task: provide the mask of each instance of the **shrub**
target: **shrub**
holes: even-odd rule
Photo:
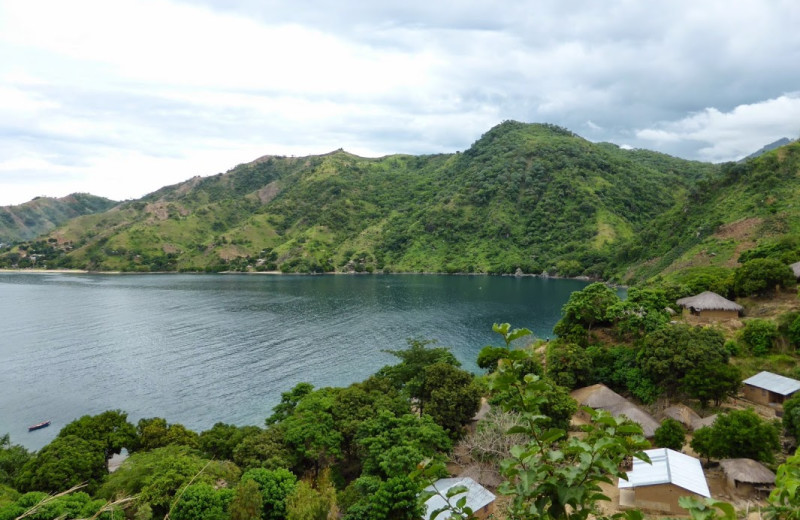
[[[734,278],[734,292],[740,296],[769,294],[778,287],[784,288],[794,286],[796,281],[793,272],[789,266],[777,260],[769,258],[758,258],[746,262],[735,271]]]
[[[660,447],[668,448],[676,451],[680,451],[685,443],[686,433],[684,427],[677,420],[670,418],[666,418],[662,423],[660,427],[655,430],[654,439],[656,445]]]
[[[744,329],[742,331],[742,339],[755,356],[763,356],[772,350],[775,341],[778,337],[778,329],[774,322],[762,319],[752,319],[746,321]]]

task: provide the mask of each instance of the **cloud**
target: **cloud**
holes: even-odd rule
[[[284,0],[72,0],[0,0],[0,165],[39,165],[18,170],[19,179],[0,190],[0,204],[20,203],[31,193],[61,196],[68,185],[114,198],[138,197],[186,174],[213,174],[264,154],[319,154],[341,147],[363,155],[451,152],[464,149],[495,124],[505,119],[559,124],[592,139],[652,148],[689,158],[728,160],[761,147],[782,127],[777,109],[766,124],[740,123],[737,133],[708,133],[746,118],[738,107],[755,106],[762,114],[783,95],[792,100],[800,80],[800,3],[787,0],[738,2],[677,0],[662,5],[630,0],[603,2],[572,0],[469,2],[310,0],[301,7]],[[137,181],[122,180],[93,189],[88,181],[113,177],[133,174]]]
[[[701,159],[714,162],[736,159],[746,156],[763,146],[784,137],[788,137],[794,139],[800,137],[800,92],[793,92],[776,98],[756,103],[740,105],[727,112],[723,112],[715,108],[708,108],[676,121],[659,123],[653,127],[638,130],[635,135],[641,140],[660,148],[679,150],[688,146],[699,149],[697,153]],[[754,136],[762,141],[754,141]]]

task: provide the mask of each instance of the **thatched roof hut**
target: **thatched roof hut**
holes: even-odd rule
[[[679,422],[688,429],[693,429],[695,422],[702,418],[691,408],[683,404],[677,404],[664,409],[663,414],[664,417],[673,419]]]
[[[660,425],[652,416],[631,402],[602,384],[598,384],[575,390],[569,394],[582,406],[587,406],[594,409],[606,410],[615,417],[624,416],[641,426],[645,437],[653,437],[655,431]]]
[[[709,427],[713,425],[716,421],[718,417],[718,414],[714,414],[703,418],[699,418],[693,422],[692,427],[693,431],[703,427]]]
[[[685,309],[685,313],[704,319],[714,320],[715,319],[735,319],[743,310],[742,306],[725,298],[720,295],[710,291],[706,291],[697,295],[679,299],[676,303]]]
[[[767,491],[774,486],[775,480],[775,474],[757,461],[746,458],[738,458],[736,459],[725,459],[720,461],[720,465],[724,471],[729,489],[733,492],[739,495],[748,495],[759,491],[763,492]]]

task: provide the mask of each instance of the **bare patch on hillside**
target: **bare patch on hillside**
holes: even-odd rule
[[[150,203],[145,206],[145,212],[152,216],[156,220],[165,220],[169,217],[169,213],[167,203],[162,201],[158,201],[160,202]]]
[[[762,225],[764,219],[757,217],[747,218],[721,226],[712,236],[721,239],[733,239],[739,241],[748,240],[752,240],[758,227]]]
[[[257,194],[262,204],[267,204],[277,196],[280,191],[277,181],[273,181],[258,190]]]

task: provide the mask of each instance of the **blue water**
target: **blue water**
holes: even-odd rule
[[[476,370],[475,358],[486,344],[501,344],[501,338],[490,330],[494,322],[510,322],[514,327],[527,327],[540,337],[549,336],[570,293],[586,285],[575,280],[474,276],[392,275],[346,276],[192,275],[106,275],[1,273],[0,278],[0,434],[10,432],[12,441],[36,450],[51,440],[62,426],[80,416],[117,408],[128,412],[130,421],[157,415],[201,432],[217,422],[261,425],[283,393],[302,380],[321,386],[342,386],[361,380],[397,359],[381,350],[406,348],[406,338],[434,339],[450,348],[467,369]],[[54,423],[48,428],[28,434],[26,426],[50,419]]]

